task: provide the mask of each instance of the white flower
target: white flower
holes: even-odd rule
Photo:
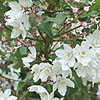
[[[59,62],[63,65],[62,66],[65,66],[63,68],[65,69],[63,70],[68,70],[69,68],[74,66],[75,62],[75,58],[73,56],[73,50],[68,44],[64,44],[64,49],[59,49],[55,52],[57,57],[59,58]]]
[[[72,7],[72,11],[73,13],[77,13],[79,10],[80,9],[76,7]]]
[[[33,80],[36,82],[36,80],[37,82],[40,78],[42,82],[46,82],[49,77],[51,81],[52,80],[55,81],[56,80],[56,76],[54,71],[52,69],[52,65],[51,65],[48,63],[41,63],[39,64],[40,65],[36,64],[32,66],[32,71],[34,74]]]
[[[90,35],[86,37],[86,41],[88,41],[91,45],[92,47],[96,48],[100,48],[100,31],[99,30],[95,30],[92,35],[91,33]]]
[[[94,50],[95,49],[90,48],[90,44],[88,42],[84,41],[81,43],[81,46],[77,45],[76,46],[74,49],[74,55],[79,63],[81,63],[85,66],[87,66],[90,61],[96,56],[96,54]]]
[[[23,8],[30,7],[31,7],[33,3],[32,2],[31,0],[19,0],[19,3],[15,2],[9,2],[9,8],[10,6],[12,10],[18,10],[16,11],[23,10],[25,9]]]
[[[13,28],[11,35],[11,38],[15,38],[19,36],[21,34],[24,40],[26,36],[26,32],[24,27],[22,23],[14,22],[10,23],[10,25],[14,27]]]
[[[53,65],[52,69],[58,77],[58,75],[63,75],[61,76],[65,78],[68,77],[69,75],[72,76],[72,72],[70,68],[67,69],[67,71],[65,67],[67,67],[62,64],[57,60],[55,60],[54,62],[53,60]]]
[[[22,60],[24,64],[26,67],[30,67],[30,64],[28,64],[36,59],[36,50],[34,46],[33,47],[29,47],[29,49],[31,53],[28,54],[28,57],[26,57],[22,58]]]
[[[84,9],[84,11],[89,11],[90,6],[85,6]]]
[[[37,85],[33,85],[35,86],[31,86],[28,88],[30,92],[35,92],[40,95],[41,99],[42,100],[48,100],[49,94],[45,88],[41,86]]]
[[[53,86],[53,91],[56,91],[58,88],[58,92],[63,96],[64,96],[67,90],[67,85],[69,87],[73,87],[74,89],[74,84],[70,79],[66,78],[58,77],[57,81],[56,82]]]
[[[89,65],[89,64],[86,66],[85,66],[80,63],[76,63],[75,65],[76,71],[78,76],[83,78],[89,75],[89,76],[93,77],[95,73],[95,68]]]
[[[1,92],[0,90],[0,100],[17,100],[17,97],[16,97],[12,95],[11,94],[11,89],[6,89],[3,94],[2,90]]]
[[[52,92],[49,94],[47,90],[43,87],[39,85],[33,85],[35,86],[31,86],[28,88],[30,92],[35,92],[40,95],[41,100],[63,100],[63,98],[60,99],[55,97],[54,99],[54,92]]]

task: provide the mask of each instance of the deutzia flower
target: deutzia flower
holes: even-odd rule
[[[67,87],[66,86],[75,88],[74,87],[75,85],[74,84],[70,79],[66,78],[58,77],[57,81],[56,82],[53,86],[53,91],[56,91],[58,88],[58,92],[63,96],[65,96],[66,90],[67,92]]]
[[[84,9],[84,11],[89,11],[90,6],[85,6]]]
[[[72,76],[72,72],[70,68],[69,68],[66,70],[65,66],[61,64],[58,60],[54,60],[56,61],[53,61],[53,65],[52,69],[58,77],[58,75],[63,75],[61,76],[65,78],[68,77],[69,75]]]
[[[99,30],[95,30],[92,35],[91,33],[90,35],[86,37],[86,41],[88,41],[91,45],[93,48],[100,48],[100,31]]]
[[[37,85],[33,85],[35,86],[31,86],[28,88],[30,92],[35,92],[40,95],[41,99],[42,100],[48,100],[49,94],[45,88],[41,86]]]
[[[48,63],[41,63],[39,64],[40,65],[36,64],[32,66],[32,71],[34,74],[33,80],[36,82],[36,80],[37,82],[40,78],[42,82],[46,82],[48,78],[49,78],[54,81],[56,80],[56,76],[54,71],[52,69],[52,65],[51,65]]]
[[[17,100],[17,97],[16,97],[12,95],[11,94],[11,89],[6,89],[3,94],[2,90],[1,92],[0,90],[0,100]]]
[[[31,53],[28,54],[28,57],[26,57],[22,58],[22,60],[24,64],[26,67],[30,67],[30,64],[28,64],[36,59],[36,50],[34,46],[33,47],[29,47],[29,49]]]
[[[65,69],[63,70],[68,70],[69,68],[74,66],[75,62],[75,59],[73,55],[73,49],[67,44],[62,45],[64,46],[64,49],[59,49],[55,52],[57,57],[58,57],[59,61],[62,65],[63,66],[65,67],[61,67]]]
[[[19,0],[19,3],[15,2],[9,2],[9,6],[11,9],[11,10],[5,13],[5,18],[6,22],[5,25],[8,25],[13,26],[12,35],[11,33],[11,38],[15,38],[19,36],[21,34],[24,40],[26,36],[26,31],[29,30],[30,26],[29,21],[29,16],[25,10],[25,7],[31,7],[33,3],[32,2],[31,0]]]
[[[85,66],[87,66],[90,61],[96,56],[96,54],[94,50],[95,49],[90,48],[90,44],[88,42],[84,41],[81,43],[81,46],[77,45],[76,46],[74,49],[74,55],[79,63],[81,63]]]
[[[79,10],[80,9],[76,7],[72,7],[72,11],[73,13],[77,13]]]
[[[31,0],[19,0],[19,3],[15,2],[9,2],[9,7],[11,7],[11,9],[19,11],[17,10],[24,10],[24,8],[29,7],[31,7],[33,3],[32,2]]]
[[[63,98],[60,99],[55,97],[54,99],[54,92],[52,92],[49,94],[47,90],[43,87],[38,85],[33,85],[35,86],[31,86],[28,88],[30,92],[35,92],[40,95],[41,99],[42,100],[63,100]]]
[[[11,38],[15,38],[19,36],[21,34],[24,40],[26,36],[26,32],[24,27],[21,23],[15,22],[13,22],[9,25],[13,26],[12,35],[11,33]]]

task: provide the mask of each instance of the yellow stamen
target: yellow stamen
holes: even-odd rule
[[[69,58],[71,54],[68,52],[67,55]]]
[[[84,51],[81,52],[82,55],[86,55],[86,52]]]
[[[97,40],[96,40],[95,44],[98,45],[99,44]]]
[[[45,70],[49,73],[50,73],[50,70],[48,69]]]
[[[61,82],[61,85],[64,85],[65,83],[66,82]]]
[[[20,5],[20,8],[23,9],[25,7],[22,5]]]
[[[5,98],[4,96],[4,100],[7,100],[6,96]]]
[[[17,30],[20,28],[17,26],[13,27]]]

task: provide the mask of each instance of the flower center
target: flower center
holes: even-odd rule
[[[8,100],[5,96],[4,99],[4,100]]]
[[[71,53],[69,52],[65,55],[69,58],[71,57]]]
[[[82,66],[86,69],[89,67],[87,66]]]
[[[98,41],[96,40],[95,44],[98,45],[99,45]]]
[[[61,82],[61,85],[64,85],[65,83],[66,82]]]
[[[86,52],[84,51],[81,52],[82,55],[86,55]]]
[[[50,73],[50,70],[48,69],[45,70],[49,73]]]
[[[22,5],[20,5],[20,8],[23,9],[25,7]]]
[[[17,26],[13,27],[17,30],[20,28]]]

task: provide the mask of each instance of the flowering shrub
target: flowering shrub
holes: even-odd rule
[[[1,12],[0,17],[0,72],[0,100],[99,100],[100,98],[100,39],[100,0],[0,0],[0,8]]]

